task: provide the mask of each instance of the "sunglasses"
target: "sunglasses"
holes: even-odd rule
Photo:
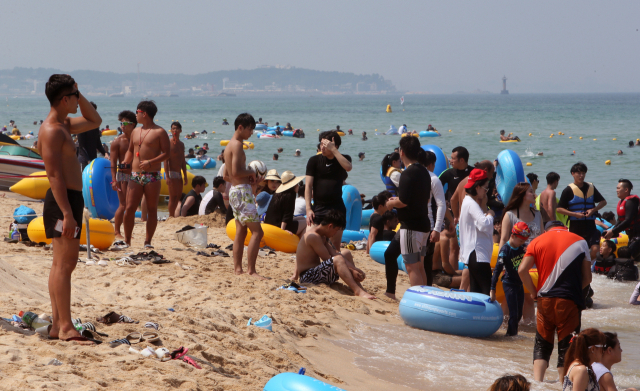
[[[132,122],[128,122],[124,121],[126,122],[120,122],[121,126],[133,125],[136,123]]]
[[[75,94],[76,98],[80,99],[79,98],[79,90],[77,90],[73,92],[68,94],[64,95],[64,97],[67,97],[74,96]]]

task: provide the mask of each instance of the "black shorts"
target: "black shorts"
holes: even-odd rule
[[[325,215],[329,213],[330,210],[335,210],[339,211],[346,217],[346,208],[343,202],[339,202],[341,203],[337,203],[330,205],[316,205],[314,204],[312,209],[314,213],[313,223],[317,225],[321,224],[323,220]]]
[[[63,214],[57,203],[50,188],[46,194],[44,202],[43,215],[43,221],[45,230],[46,238],[57,238],[62,237],[62,233],[54,229],[58,221],[64,219]],[[68,201],[71,207],[73,216],[76,222],[76,225],[80,228],[74,238],[79,239],[81,235],[83,217],[84,201],[82,191],[72,190],[67,190]]]
[[[286,224],[285,230],[294,234],[294,235],[298,233],[297,232],[299,225],[299,221],[292,221]]]

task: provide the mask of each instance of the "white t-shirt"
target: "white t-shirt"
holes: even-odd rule
[[[592,369],[596,377],[598,383],[600,379],[605,373],[611,373],[609,369],[608,369],[602,364],[598,362],[594,362],[591,366]]]
[[[478,263],[490,263],[493,249],[493,216],[489,214],[485,215],[478,203],[467,194],[462,203],[460,215],[459,227],[460,239],[460,259],[464,264],[468,264],[469,255],[475,250],[476,252],[476,259]]]
[[[441,182],[437,176],[433,172],[429,172],[431,177],[431,192],[429,200],[429,204],[428,213],[431,225],[436,232],[441,232],[443,227],[443,223],[446,207],[446,202],[443,187]],[[434,223],[433,214],[431,204],[432,206],[432,199],[434,199],[436,203],[437,207],[436,218]]]
[[[403,125],[399,127],[398,132],[399,133],[401,134],[407,132],[407,128]]]
[[[401,172],[397,171],[393,171],[389,177],[396,187],[399,187]]]
[[[213,196],[214,194],[215,189],[211,189],[202,199],[199,208],[198,214],[201,215],[205,215],[205,210],[207,205]]]
[[[224,193],[223,194],[223,198],[224,200],[228,200],[229,198],[229,192],[231,187],[231,183],[229,182],[225,182],[226,184],[226,188]],[[225,163],[223,163],[220,167],[218,172],[217,175],[224,178],[225,170]]]
[[[305,198],[303,197],[297,197],[295,201],[294,217],[297,216],[302,216],[306,215],[306,205]]]

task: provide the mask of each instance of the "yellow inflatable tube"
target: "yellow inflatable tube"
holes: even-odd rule
[[[114,228],[112,224],[107,220],[95,219],[89,219],[91,245],[101,250],[107,250],[113,243],[115,239]],[[27,228],[27,232],[30,240],[37,243],[42,242],[49,244],[53,241],[46,238],[43,222],[43,217],[38,217],[30,222]],[[86,244],[86,224],[83,224],[80,240],[80,244],[82,245]]]
[[[505,296],[503,288],[503,285],[500,277],[496,286],[496,300],[501,303],[505,303]],[[537,288],[538,284],[539,275],[537,269],[531,269],[529,272],[534,284]],[[525,294],[526,294],[530,293],[526,287],[524,289]]]
[[[10,135],[9,137],[14,140],[20,140],[21,138],[21,136],[17,135]]]
[[[106,130],[101,133],[102,136],[116,136],[118,132],[117,129],[108,129],[110,130]]]
[[[259,247],[266,245],[277,251],[288,253],[295,253],[300,239],[295,235],[278,227],[267,224],[261,224],[264,235]],[[226,227],[226,233],[231,240],[235,240],[236,230],[236,225],[235,220],[231,220]],[[251,237],[251,231],[248,230],[244,245],[248,245]]]
[[[616,245],[616,250],[614,254],[617,258],[617,252],[619,248],[626,246],[628,246],[629,240],[629,238],[627,234],[620,234],[617,238],[613,238],[611,239]],[[604,242],[605,238],[601,238],[600,242],[600,246]]]
[[[500,143],[508,143],[517,142],[521,142],[518,140],[508,140],[506,141],[500,141]]]
[[[44,199],[48,190],[49,190],[50,186],[49,180],[46,176],[46,171],[40,171],[30,174],[28,178],[24,178],[10,187],[10,191],[28,197],[35,199]],[[45,176],[43,177],[37,177],[39,176]]]
[[[161,171],[162,177],[160,195],[163,196],[170,196],[169,191],[164,170],[162,167]],[[184,185],[184,181],[183,184],[183,188],[182,192],[187,193],[192,190],[192,181],[195,176],[195,175],[188,171],[187,172],[187,185]]]
[[[410,136],[419,137],[419,134],[415,133],[416,134],[412,133],[403,133],[401,136],[401,137],[405,137]]]
[[[244,141],[243,144],[243,149],[254,149],[254,145],[253,143],[248,141]],[[230,140],[221,140],[220,142],[220,146],[226,146],[229,144]]]
[[[337,132],[339,136],[345,136],[345,133],[341,131],[339,131]]]

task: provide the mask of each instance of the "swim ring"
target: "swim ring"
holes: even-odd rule
[[[365,209],[367,210],[362,210],[362,216],[361,223],[361,227],[367,227],[369,226],[371,215],[376,211],[373,209]]]
[[[253,143],[248,141],[244,141],[243,144],[243,149],[254,149],[254,145]],[[226,146],[229,144],[230,140],[221,140],[220,142],[220,146]]]
[[[8,137],[14,140],[20,140],[21,138],[21,136],[17,135],[11,135]]]
[[[341,242],[348,243],[352,241],[360,241],[364,239],[367,239],[369,235],[369,230],[362,230],[356,231],[348,230],[344,230],[342,236]]]
[[[260,243],[260,247],[264,247],[266,245],[277,251],[288,253],[295,253],[300,239],[295,235],[278,227],[267,224],[261,224],[264,235]],[[227,225],[226,230],[227,235],[231,240],[235,240],[236,228],[235,220],[231,220]],[[244,245],[248,245],[251,237],[251,231],[248,230]]]
[[[276,138],[275,134],[267,133],[260,133],[257,135],[258,139],[271,138]]]
[[[160,195],[163,196],[169,196],[169,190],[168,185],[166,181],[166,176],[164,170],[162,167],[161,172],[162,177]],[[183,188],[182,192],[184,193],[188,193],[192,188],[192,181],[195,176],[194,174],[188,171],[187,172],[187,185],[184,185],[184,181],[183,184]],[[205,187],[208,187],[208,183],[207,186]]]
[[[204,166],[204,162],[205,164],[206,160],[199,160],[196,158],[192,158],[187,161],[187,163],[192,169],[212,169],[216,168],[216,161],[213,159],[208,163],[206,168]]]
[[[46,175],[46,171],[39,171],[31,174],[26,178],[22,179],[10,187],[10,191],[28,197],[35,199],[44,199],[50,187],[50,183]]]
[[[373,244],[369,250],[369,254],[372,260],[376,261],[376,262],[384,265],[385,261],[384,254],[390,243],[390,241],[378,241]],[[402,255],[399,255],[396,261],[397,261],[398,268],[406,273],[406,267],[403,260]]]
[[[110,130],[106,130],[101,133],[101,136],[116,136],[118,134],[118,130],[116,129],[108,129]]]
[[[629,240],[629,238],[627,234],[625,234],[621,233],[618,237],[610,239],[616,244],[616,250],[614,254],[617,258],[617,252],[620,247],[628,246]],[[602,238],[601,237],[600,244],[601,246],[605,239],[603,238]]]
[[[263,124],[256,124],[255,129],[256,130],[266,130],[267,128],[267,126]]]
[[[489,296],[478,293],[471,293],[457,290],[445,291],[438,288],[426,286],[415,286],[408,289],[403,296],[399,306],[400,315],[406,324],[420,329],[454,335],[483,338],[494,334],[501,326],[503,319],[503,313],[499,303],[490,301]]]
[[[438,176],[447,169],[449,168],[449,161],[446,155],[440,147],[435,145],[422,145],[422,150],[433,152],[437,158],[434,170],[434,175]]]
[[[408,133],[404,133],[400,136],[403,137],[412,136],[416,137],[420,137],[420,135],[418,134],[410,133],[406,132]]]
[[[500,143],[509,143],[516,142],[520,142],[520,140],[510,140],[502,141],[501,139]]]
[[[289,130],[287,130],[282,132],[283,136],[292,137],[293,137],[293,131]]]
[[[500,277],[496,286],[496,300],[500,303],[505,303],[505,296],[502,282],[502,278],[503,272]],[[535,286],[537,287],[538,285],[539,274],[537,269],[530,269],[529,272]],[[524,287],[525,294],[530,293],[526,287]]]
[[[114,227],[109,221],[100,219],[90,219],[89,221],[90,231],[89,229],[91,245],[101,250],[107,250],[115,240]],[[28,235],[31,241],[38,243],[43,242],[49,244],[53,241],[50,239],[46,238],[43,221],[43,217],[38,217],[30,222],[27,228]],[[83,223],[80,239],[80,245],[86,245],[86,224]]]
[[[421,131],[419,134],[420,137],[439,137],[442,135],[438,132],[434,131]]]
[[[119,206],[119,202],[117,192],[112,189],[111,183],[112,179],[111,170],[111,162],[104,158],[96,158],[88,165],[85,168],[82,175],[83,189],[82,191],[85,205],[89,210],[92,217],[109,220],[113,218]]]
[[[280,373],[269,380],[262,391],[347,391],[345,390],[331,385],[311,377],[299,374],[291,373]]]
[[[362,203],[359,191],[353,185],[344,185],[342,188],[342,196],[343,202],[346,208],[346,225],[345,230],[359,231],[362,217]]]
[[[273,131],[275,135],[275,132],[279,127],[280,131],[284,131],[285,127],[286,126],[279,125],[277,126],[266,127],[268,131]]]
[[[337,132],[339,136],[345,136],[345,133],[341,131],[339,131]]]
[[[496,188],[504,204],[507,205],[511,196],[513,189],[517,183],[525,182],[525,177],[522,163],[518,155],[514,151],[506,149],[501,152],[498,156],[498,165],[496,169]]]

